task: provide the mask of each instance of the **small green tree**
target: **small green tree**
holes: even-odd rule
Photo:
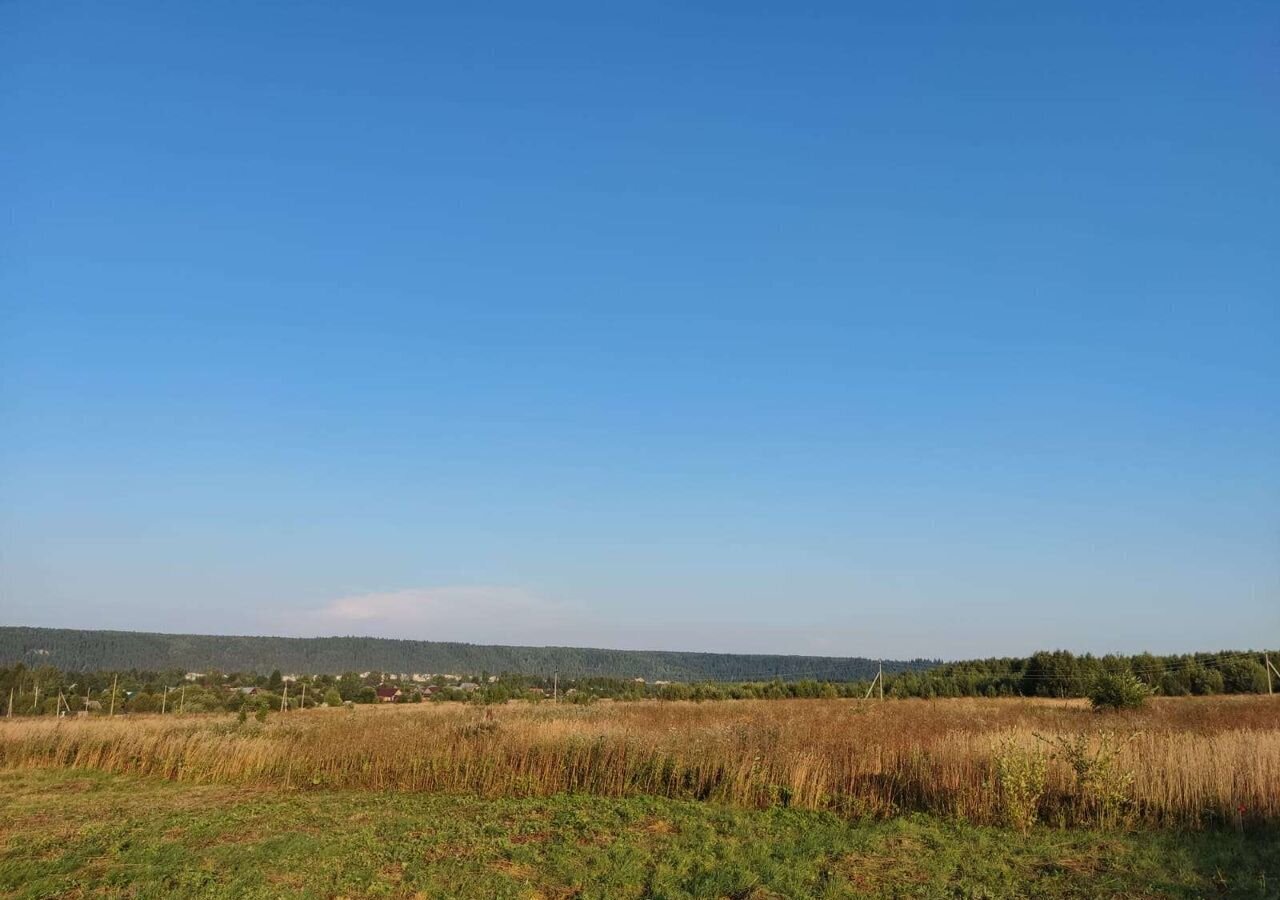
[[[1224,680],[1221,672],[1215,669],[1210,669],[1198,665],[1189,669],[1187,673],[1191,692],[1198,696],[1206,696],[1220,694],[1225,690]]]
[[[1254,659],[1235,659],[1222,662],[1219,667],[1223,678],[1225,691],[1235,693],[1265,693],[1267,689],[1267,673],[1263,666]]]
[[[334,688],[329,688],[324,695],[324,702],[326,706],[333,707],[337,707],[342,705],[343,699],[338,690]]]
[[[1137,732],[1123,738],[1111,732],[1100,731],[1092,738],[1085,733],[1047,737],[1037,734],[1036,738],[1052,746],[1051,757],[1067,764],[1075,775],[1075,797],[1079,811],[1087,821],[1102,827],[1112,827],[1129,822],[1134,814],[1133,795],[1134,773],[1121,767],[1121,758],[1124,748],[1140,736]]]
[[[1190,691],[1187,681],[1178,673],[1170,672],[1164,674],[1160,681],[1160,692],[1166,696],[1186,696]]]
[[[1137,709],[1144,706],[1151,692],[1150,688],[1131,674],[1127,673],[1106,673],[1096,676],[1090,684],[1088,698],[1095,711]]]
[[[342,700],[347,701],[356,700],[364,686],[358,674],[354,672],[346,672],[339,679],[337,687]]]
[[[1036,748],[1021,746],[1011,734],[994,744],[992,760],[995,779],[997,805],[1003,823],[1025,834],[1037,820],[1040,800],[1045,790],[1047,779],[1047,766],[1044,754]]]
[[[152,695],[148,693],[139,693],[129,700],[127,708],[129,712],[145,713],[149,713],[158,711],[160,705],[158,700]]]

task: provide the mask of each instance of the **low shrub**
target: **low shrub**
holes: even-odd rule
[[[1098,711],[1136,709],[1143,707],[1151,694],[1150,688],[1144,683],[1128,673],[1107,673],[1095,678],[1089,688],[1088,697],[1093,708]]]
[[[1040,799],[1046,790],[1047,768],[1045,754],[1036,748],[1024,746],[1011,734],[996,743],[993,749],[993,765],[996,782],[996,795],[998,809],[1002,823],[1025,834],[1038,818]]]

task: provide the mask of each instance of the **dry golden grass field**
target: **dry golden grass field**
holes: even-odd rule
[[[971,824],[1119,827],[1248,827],[1280,824],[1280,697],[1159,698],[1139,713],[1099,714],[1077,701],[1019,700],[850,701],[836,700],[599,703],[589,706],[513,703],[498,708],[442,704],[311,710],[272,715],[265,725],[228,715],[24,720],[0,724],[0,768],[93,770],[200,784],[466,795],[484,798],[529,798],[568,793],[615,797],[650,796],[711,801],[744,808],[785,807],[829,811],[846,818],[881,818],[917,811]]]

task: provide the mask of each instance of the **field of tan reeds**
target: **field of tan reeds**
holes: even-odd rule
[[[1280,696],[1157,699],[1144,711],[1122,715],[1093,713],[1081,702],[1033,700],[841,701],[835,700],[601,703],[588,707],[519,704],[482,708],[452,704],[312,710],[274,715],[266,724],[237,722],[233,716],[153,716],[0,722],[0,768],[84,768],[202,783],[251,783],[285,788],[464,793],[490,797],[523,797],[575,792],[617,797],[642,794],[709,800],[749,807],[784,805],[878,818],[916,810],[977,823],[1184,826],[1280,824]]]

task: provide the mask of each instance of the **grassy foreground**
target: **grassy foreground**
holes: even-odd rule
[[[1027,838],[1000,829],[950,824],[920,815],[879,823],[848,823],[828,813],[790,809],[744,810],[713,804],[651,798],[606,798],[575,795],[522,799],[341,792],[293,792],[246,786],[196,785],[83,771],[0,771],[0,895],[8,897],[393,897],[576,898],[793,897],[1280,897],[1280,835],[1274,829],[1242,835],[1224,831],[1119,833],[1035,828]]]

